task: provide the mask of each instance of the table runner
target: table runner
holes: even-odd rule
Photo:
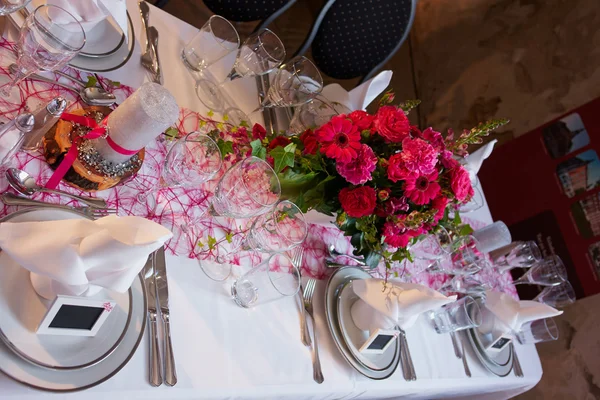
[[[159,188],[159,178],[163,163],[172,140],[164,135],[147,145],[145,160],[137,175],[117,187],[95,194],[107,200],[109,207],[118,209],[118,215],[136,215],[150,219],[167,227],[173,231],[174,237],[166,246],[172,254],[202,259],[210,257],[199,245],[207,236],[218,230],[231,228],[232,221],[203,217],[209,205],[213,190],[219,177],[227,168],[223,168],[219,175],[199,188]],[[310,224],[309,233],[304,245],[305,251],[302,274],[324,280],[332,272],[324,264],[328,244],[335,244],[336,250],[350,255],[352,248],[349,239],[336,227]],[[20,85],[21,93],[20,103],[14,104],[0,98],[1,122],[9,120],[21,112],[34,110],[58,95],[65,97],[69,102],[68,111],[84,106],[76,94],[63,88],[32,80],[27,80]],[[197,130],[209,131],[215,129],[226,132],[227,124],[182,107],[176,127],[181,135]],[[53,172],[40,153],[33,155],[20,151],[11,165],[31,173],[40,185],[45,185]],[[516,297],[516,292],[509,272],[501,274],[491,270],[479,273],[483,281]],[[3,38],[0,42],[0,77],[8,76],[8,66],[15,61],[15,44]],[[414,276],[411,280],[433,288],[440,288],[450,277],[444,274],[423,272]],[[116,96],[118,104],[133,93],[134,89],[125,85],[114,86],[108,79],[98,76],[98,83]],[[248,252],[240,252],[233,260],[234,264],[257,263],[264,255]],[[33,197],[43,201],[72,205],[77,202],[51,194],[39,193]],[[417,272],[425,268],[418,263],[393,266],[399,274]],[[85,81],[90,74],[67,67],[62,71]],[[58,188],[72,193],[87,194],[62,182]],[[47,75],[67,84],[76,85],[68,80],[53,73]],[[0,211],[2,216],[14,211],[14,207],[3,205]],[[484,226],[481,222],[464,218],[475,229]],[[224,158],[226,167],[236,161],[234,155],[229,155]],[[8,190],[7,181],[3,178],[0,182],[0,192]],[[228,139],[237,140],[235,132],[223,134]],[[340,257],[339,262],[353,264],[346,258]],[[382,276],[385,269],[381,268],[374,274]],[[159,190],[148,194],[154,188]],[[195,228],[189,225],[192,220]]]

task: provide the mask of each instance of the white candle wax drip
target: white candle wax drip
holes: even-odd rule
[[[109,116],[107,122],[110,138],[119,146],[127,150],[135,151],[141,149],[176,122],[179,114],[179,109],[174,98],[169,91],[159,84],[149,82],[144,84],[129,97],[116,109]],[[106,161],[117,163],[124,163],[133,156],[121,154],[112,148],[105,139],[95,139],[94,146]]]

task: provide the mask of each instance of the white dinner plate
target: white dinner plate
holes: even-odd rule
[[[61,369],[42,367],[24,358],[13,351],[4,343],[0,341],[0,370],[17,381],[32,387],[44,390],[61,392],[81,390],[94,386],[107,380],[119,371],[130,359],[140,343],[146,325],[146,296],[142,278],[139,274],[130,288],[130,317],[127,321],[120,344],[103,359],[84,368],[72,369]],[[9,215],[0,220],[0,222],[6,222],[41,221],[80,218],[81,214],[73,211],[31,207]],[[0,318],[4,319],[11,311],[0,307]],[[0,264],[0,268],[4,268],[4,264]]]
[[[396,370],[400,360],[400,346],[399,341],[396,341],[396,354],[393,363],[389,368],[382,371],[374,371],[360,363],[353,355],[343,340],[337,316],[337,299],[341,291],[346,283],[351,280],[372,278],[369,274],[360,268],[354,267],[343,267],[337,269],[330,277],[327,283],[325,294],[325,310],[327,323],[334,340],[336,346],[346,361],[361,374],[371,379],[378,380],[388,379]]]
[[[337,315],[343,340],[355,358],[365,366],[375,371],[383,371],[389,368],[394,361],[396,350],[396,346],[390,345],[383,354],[362,353],[358,350],[367,340],[370,336],[368,331],[364,331],[358,328],[353,321],[351,314],[351,307],[356,301],[360,299],[353,290],[352,281],[348,281],[343,287],[338,297]]]
[[[112,53],[108,55],[92,57],[89,55],[79,55],[73,58],[69,64],[72,67],[81,70],[91,72],[106,72],[115,70],[125,65],[133,53],[135,45],[135,36],[132,21],[129,13],[127,13],[128,21],[128,40],[120,46]],[[15,12],[8,15],[12,23],[19,29],[23,24],[25,17],[22,12]],[[95,26],[92,31],[97,30]],[[113,46],[109,44],[107,47]]]

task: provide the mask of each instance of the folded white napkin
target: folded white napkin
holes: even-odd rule
[[[86,33],[92,29],[101,21],[105,19],[111,14],[125,36],[127,41],[128,35],[128,29],[127,8],[125,0],[86,0],[82,1],[64,0],[47,0],[47,4],[55,5],[62,8],[74,16],[78,21]],[[54,20],[60,24],[60,19]],[[69,24],[66,24],[67,30]]]
[[[464,166],[469,173],[472,177],[476,176],[480,169],[484,160],[490,156],[497,141],[498,140],[494,139],[483,146],[474,152],[468,155],[465,160],[466,162]]]
[[[393,72],[386,70],[367,81],[356,87],[349,92],[338,84],[332,84],[328,85],[323,88],[322,95],[331,102],[337,102],[343,104],[351,110],[363,110],[378,96],[387,88],[391,80]]]
[[[524,300],[519,301],[507,294],[494,291],[486,291],[486,301],[485,306],[482,311],[482,323],[479,328],[479,332],[486,333],[500,331],[507,334],[511,331],[518,332],[523,324],[532,321],[560,315],[562,312],[540,302]]]
[[[419,284],[388,282],[384,290],[384,281],[380,279],[353,280],[353,290],[360,299],[355,302],[350,310],[354,323],[359,329],[372,332],[377,329],[391,329],[395,326],[406,329],[413,325],[420,314],[440,307],[456,300],[456,296],[447,297],[434,290]]]
[[[119,292],[124,292],[128,290],[136,276],[144,266],[149,255],[172,237],[172,233],[162,226],[144,218],[132,216],[124,217],[108,216],[94,221],[83,219],[12,223],[8,222],[0,224],[0,248],[23,267],[32,272],[31,279],[35,290],[45,298],[52,299],[57,295],[90,296],[105,288]]]

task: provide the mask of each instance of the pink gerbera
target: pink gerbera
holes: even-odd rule
[[[344,162],[348,163],[357,157],[357,153],[361,146],[360,140],[361,136],[357,128],[353,125],[351,121],[342,116],[337,116],[332,118],[330,122],[324,125],[315,132],[318,140],[321,144],[321,150],[327,157],[335,159],[339,162]]]
[[[420,205],[428,204],[431,200],[437,196],[441,189],[441,188],[438,182],[437,183],[438,173],[436,169],[431,173],[426,175],[412,176],[406,179],[404,188],[406,196],[415,204]]]
[[[433,172],[435,168],[439,154],[432,145],[421,139],[417,139],[405,138],[402,142],[402,150],[401,154],[404,165],[409,171],[420,174],[429,174]]]
[[[353,160],[349,162],[338,161],[336,164],[336,168],[339,174],[343,177],[350,183],[356,185],[364,184],[366,182],[372,179],[371,173],[376,169],[377,159],[372,149],[368,145],[362,144],[357,153],[357,157]]]

